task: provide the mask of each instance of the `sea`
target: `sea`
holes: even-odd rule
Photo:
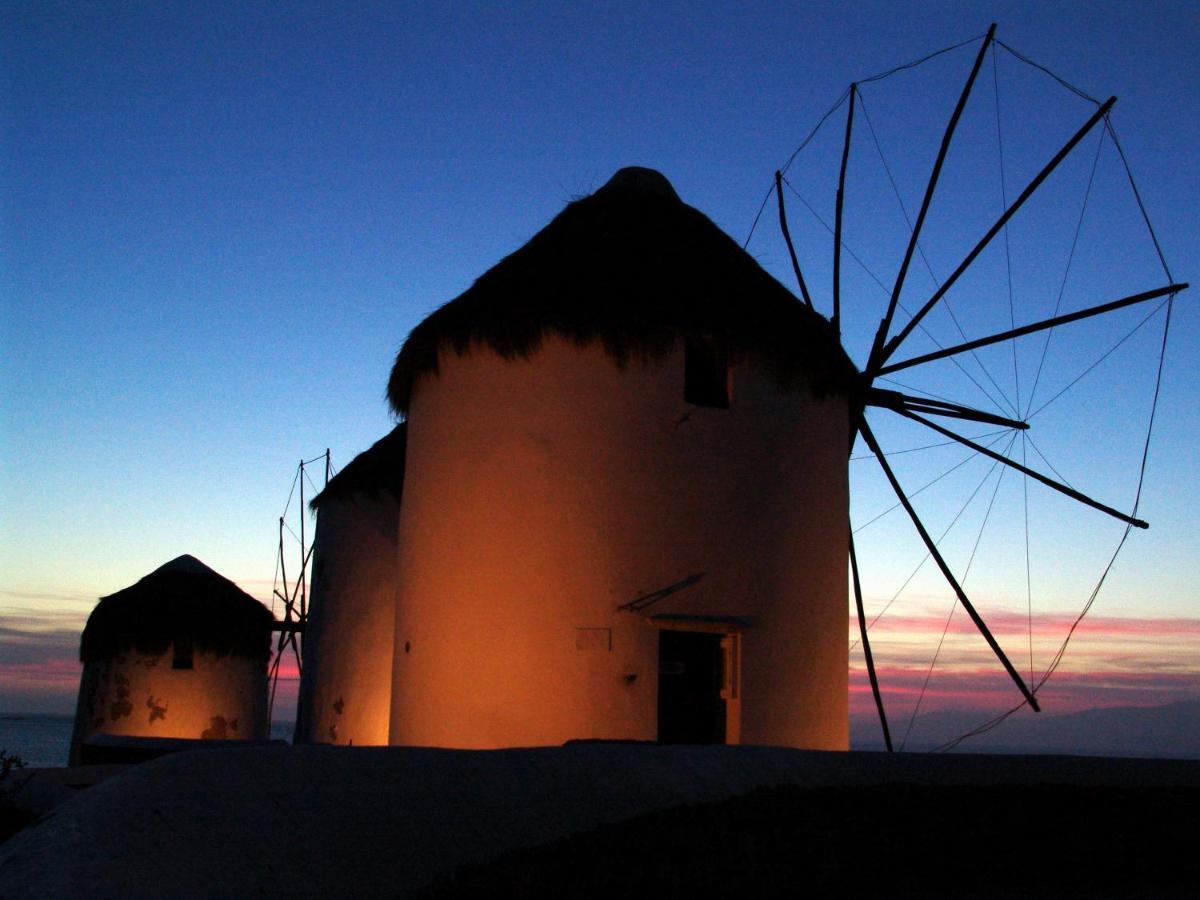
[[[0,751],[6,756],[18,756],[27,768],[66,767],[73,724],[73,716],[28,714],[0,714]],[[290,743],[295,727],[294,722],[281,721],[272,724],[271,738]]]

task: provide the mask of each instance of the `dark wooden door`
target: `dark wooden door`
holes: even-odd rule
[[[726,701],[721,697],[724,657],[719,633],[662,630],[659,634],[658,742],[669,744],[721,744],[726,742]]]

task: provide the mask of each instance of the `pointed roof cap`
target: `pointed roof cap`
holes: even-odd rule
[[[145,578],[151,578],[155,576],[169,574],[183,574],[205,576],[216,576],[216,572],[199,560],[188,554],[183,554],[156,569]]]
[[[573,202],[523,246],[488,270],[465,292],[430,315],[412,331],[399,352],[389,381],[388,396],[395,412],[406,416],[413,387],[423,375],[437,372],[440,351],[451,348],[460,355],[484,345],[506,358],[530,357],[548,334],[558,334],[581,345],[598,341],[619,364],[635,356],[659,357],[670,353],[684,334],[710,335],[723,341],[732,356],[751,355],[770,369],[784,387],[803,383],[819,393],[849,390],[856,371],[828,322],[800,301],[704,215],[681,201],[665,176],[649,168],[622,168],[598,192]]]

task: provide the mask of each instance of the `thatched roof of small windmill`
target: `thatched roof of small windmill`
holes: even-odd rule
[[[311,509],[318,509],[327,500],[357,495],[372,497],[387,493],[399,501],[403,492],[404,469],[406,446],[406,423],[402,422],[387,435],[356,457],[340,471],[310,503]]]
[[[261,603],[195,558],[185,554],[169,562],[126,589],[102,598],[89,618],[82,635],[80,656],[83,663],[111,658],[132,651],[150,655],[163,655],[176,639],[190,638],[196,651],[268,661],[273,616]]]
[[[657,357],[670,353],[684,334],[709,335],[721,339],[733,359],[749,354],[771,369],[782,385],[804,384],[820,393],[847,390],[855,371],[828,322],[801,302],[703,214],[682,202],[664,176],[647,168],[621,169],[600,191],[572,203],[526,244],[482,275],[471,288],[430,315],[411,332],[398,355],[389,381],[388,396],[394,411],[406,416],[413,388],[420,376],[437,372],[439,351],[450,348],[462,356],[475,346],[486,346],[506,358],[528,357],[553,332],[582,345],[599,341],[619,364],[635,357]]]

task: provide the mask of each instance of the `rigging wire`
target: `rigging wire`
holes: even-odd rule
[[[1068,646],[1078,627],[1091,610],[1132,529],[1131,525],[1127,524],[1115,549],[1083,607],[1076,617],[1043,676],[1032,689],[1035,694],[1045,685],[1056,671],[1065,655]],[[1173,307],[1174,295],[1167,302],[1167,309],[1157,367],[1155,386],[1141,460],[1133,511],[1136,516],[1138,510],[1143,489],[1149,450],[1156,418]],[[1024,701],[1011,709],[935,749],[934,752],[945,752],[954,749],[964,741],[992,730],[1028,703]]]
[[[1034,450],[1046,465],[1063,484],[1070,488],[1074,489],[1074,485],[1060,472],[1040,449],[1027,432],[1023,432],[1027,442]]]
[[[958,441],[949,440],[941,442],[887,452],[883,453],[885,457],[892,457],[925,450],[948,446],[961,445]],[[969,439],[977,441],[1007,432],[1011,429],[1002,429],[971,437]],[[855,456],[850,456],[849,461],[858,461],[877,458],[872,454],[862,454]]]
[[[792,154],[779,171],[785,173],[797,155],[807,146],[827,121],[841,106],[848,99],[851,88],[847,88],[838,99],[821,118]],[[773,179],[771,186],[768,190],[753,221],[749,232],[742,246],[745,251],[752,238],[766,206],[775,190],[775,184]]]
[[[1172,294],[1066,386],[1030,414],[1041,377],[1053,328],[1046,336],[1036,373],[1026,406],[1027,420],[1039,414],[1082,380],[1139,330],[1166,305],[1167,310],[1157,368],[1155,386],[1146,435],[1143,448],[1133,509],[1134,515],[1137,512],[1143,489],[1148,457],[1156,416],[1161,387],[1166,348],[1172,315],[1175,294]],[[1042,687],[1057,669],[1075,631],[1094,603],[1131,531],[1131,526],[1127,525],[1109,561],[1042,678],[1033,688],[1034,693]],[[1125,171],[1144,223],[1164,272],[1172,282],[1172,277],[1158,238],[1149,219],[1142,197],[1109,115],[1104,114],[1105,129],[1111,137]],[[1063,295],[1075,254],[1080,232],[1090,197],[1103,140],[1102,133],[1081,207],[1080,214],[1056,304],[1056,311],[1060,308]],[[1099,101],[1041,64],[1034,61],[997,39],[995,42],[1018,60],[1040,71],[1080,98],[1097,106],[1101,105]],[[942,752],[955,748],[963,741],[991,730],[1015,713],[1030,701],[1024,700],[1014,707],[938,748]],[[850,91],[856,88],[852,84],[829,109],[791,155],[780,171],[786,172],[799,154],[812,140],[828,120],[849,97]],[[921,58],[858,81],[859,85],[883,79],[893,74],[919,65],[935,57],[974,42],[980,38],[972,38],[927,55]],[[999,89],[996,55],[993,51],[993,72],[996,101],[997,139],[1000,150],[1000,172],[1002,199],[1006,200],[1006,188],[1003,161],[1003,140],[1000,126]],[[1026,479],[1025,483],[1026,559],[1027,600],[1030,625],[1030,664],[1033,671],[1031,578],[1029,554],[1028,517],[1028,488]],[[1009,296],[1010,320],[1015,324],[1015,307],[1011,268],[1011,252],[1007,224],[1005,228],[1005,246]],[[1058,472],[1028,435],[1022,434],[1022,458],[1027,459],[1027,446],[1031,446],[1039,456],[1064,483],[1069,483]],[[774,189],[773,184],[767,191],[755,217],[743,246],[748,246]],[[874,625],[887,610],[928,559],[927,555],[893,597],[870,624]],[[843,242],[842,246],[868,275],[886,292],[888,290],[853,251]],[[894,190],[900,199],[891,171],[883,157],[879,142],[864,108],[864,114]],[[832,231],[820,216],[789,182],[788,186],[810,212],[828,230]],[[1016,343],[1014,339],[1013,346],[1014,368],[1014,382],[1018,397],[1018,411],[1020,403],[1019,369],[1017,363]],[[914,496],[948,475],[977,454],[973,454],[915,492]],[[960,370],[999,408],[1004,408],[979,383],[956,362]],[[990,470],[951,524],[951,528],[990,475]],[[856,529],[855,534],[896,508],[898,504]],[[918,247],[930,275],[937,281],[922,248]],[[1007,401],[1007,396],[980,362],[985,373]],[[1010,452],[1016,437],[1014,432],[1005,451],[1006,456]],[[972,563],[983,530],[982,526],[971,558]],[[950,309],[951,316],[962,334],[957,318]],[[1003,474],[997,481],[997,493]],[[925,332],[935,344],[941,345]],[[992,511],[989,503],[988,516]],[[909,217],[905,209],[906,222]],[[948,618],[946,630],[951,622]],[[994,503],[996,493],[991,497]],[[909,450],[895,453],[913,452]],[[999,438],[991,443],[998,443]]]
[[[951,363],[983,393],[996,409],[1006,413],[1005,405],[998,402],[984,386],[968,372],[959,360],[953,356],[948,358]],[[781,179],[792,193],[817,221],[832,235],[834,231],[823,218],[785,177]],[[841,246],[886,295],[890,297],[890,290],[865,264],[843,240]],[[939,349],[946,349],[923,324],[919,323],[918,328]],[[898,301],[898,307],[911,316],[911,312],[902,301]]]
[[[868,632],[878,622],[899,597],[923,567],[929,559],[931,555],[927,552],[920,562],[883,607],[872,619],[867,625]],[[992,470],[998,463],[994,462],[991,470],[990,468],[978,486],[947,527],[938,538],[935,544],[940,543],[947,535],[965,511],[971,500],[990,476]],[[1005,450],[1005,456],[1009,452],[1015,439],[1015,432],[1010,435],[1010,441],[1008,446]],[[969,458],[953,468],[957,468],[970,460],[980,455],[974,452]],[[851,653],[858,646],[859,640],[855,639],[850,646]],[[857,530],[867,527],[872,522],[868,522]],[[1000,442],[997,440],[992,442],[992,446]],[[948,472],[939,477],[943,477],[949,474]],[[887,515],[886,511],[883,515]],[[915,493],[910,496],[915,496]]]
[[[916,490],[906,493],[911,498],[917,496],[972,460],[979,455],[977,451],[971,451],[966,457],[933,479],[929,481]],[[897,502],[868,521],[853,530],[852,534],[857,534],[897,509],[903,505]],[[990,449],[1000,442],[1000,437],[985,445]]]
[[[1150,220],[1139,189],[1135,180],[1123,149],[1111,120],[1111,115],[1106,114],[1104,118],[1106,129],[1111,136],[1120,158],[1139,210],[1164,272],[1170,284],[1175,282],[1169,268],[1156,233]]]
[[[951,623],[959,605],[957,596],[953,601],[940,638],[932,658],[899,749],[903,751],[916,720]],[[1000,473],[990,499],[961,579],[961,584],[965,587],[985,529],[990,517],[1001,485],[1008,467],[1001,467],[998,461],[994,461],[992,467],[976,489],[975,494],[981,489],[994,471],[999,467]],[[1013,446],[1011,441],[1008,450]]]
[[[1032,60],[997,38],[993,42],[1002,47],[1020,61],[1042,72],[1079,97],[1097,106],[1102,105],[1100,101],[1064,79],[1045,66]]]
[[[1025,568],[1027,611],[1027,635],[1029,655],[1029,678],[1032,685],[1036,676],[1034,665],[1031,562],[1029,531],[1029,497],[1028,488],[1029,478],[1024,478],[1022,484]],[[997,154],[997,165],[999,173],[1001,207],[1002,211],[1008,208],[998,64],[998,55],[993,47],[992,58],[994,107],[996,124]],[[1006,282],[1011,329],[1016,329],[1016,324],[1010,230],[1006,221],[1003,228]],[[1018,417],[1022,406],[1019,362],[1018,357],[1018,341],[1014,338],[1010,343],[1016,402]],[[1028,469],[1026,434],[1021,432],[1021,464]],[[1063,284],[1067,280],[1064,273]]]
[[[1032,413],[1026,416],[1027,422],[1032,420],[1089,374],[1155,316],[1165,307],[1169,307],[1173,298],[1173,294],[1153,309],[1136,325],[1126,334],[1075,378]]]
[[[903,215],[911,237],[914,230],[914,226],[882,149],[881,145],[866,107],[865,100],[859,90],[859,105],[872,137],[878,155]],[[972,349],[970,354],[985,376],[1004,400],[1008,410],[1015,416],[1019,416],[1019,412],[983,363],[976,351]],[[935,274],[921,242],[917,240],[916,250],[936,288],[940,289],[941,283]],[[947,297],[942,302],[961,337],[963,342],[967,342],[968,338]],[[999,408],[1004,407],[985,392],[989,399]],[[900,303],[901,308],[911,316],[911,312]],[[923,333],[930,335],[924,326],[920,326]]]
[[[899,72],[916,67],[937,57],[982,39],[986,35],[980,35],[933,52],[917,59],[863,79],[858,80],[858,84],[869,83],[882,80]],[[785,164],[778,170],[782,173],[786,173],[797,156],[811,141],[827,121],[848,99],[851,88],[848,87],[820,119],[812,130],[792,153]],[[752,238],[766,206],[774,189],[773,181],[761,204],[742,247],[746,248]]]
[[[1096,151],[1067,260],[1066,266],[1059,289],[1054,310],[1051,319],[1058,316],[1073,263],[1092,190],[1104,142],[1105,131],[1101,131],[1097,141]],[[1047,331],[1043,344],[1038,366],[1025,410],[1027,417],[1032,407],[1047,356],[1050,342],[1055,329],[1050,327]]]
[[[893,385],[900,388],[904,391],[914,394],[919,394],[926,397],[952,404],[958,402],[947,396],[903,382],[889,376],[877,376],[874,381]]]
[[[1032,599],[1031,556],[1029,533],[1029,497],[1028,490],[1029,478],[1022,479],[1023,495],[1024,541],[1026,588],[1030,673],[1030,683],[1034,682],[1036,676],[1034,665]],[[1028,440],[1022,431],[1022,465],[1027,466],[1027,450]]]

